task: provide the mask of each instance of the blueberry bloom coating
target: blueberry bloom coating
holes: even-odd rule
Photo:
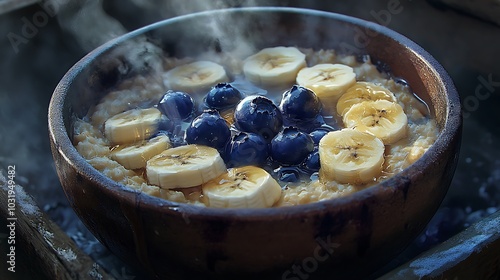
[[[191,116],[194,110],[194,102],[192,98],[188,94],[183,92],[177,91],[168,90],[163,96],[160,100],[158,104],[158,109],[167,117],[172,120],[185,120]]]
[[[255,133],[239,132],[233,136],[231,140],[228,144],[226,148],[226,163],[229,167],[233,167],[249,165],[261,166],[261,167],[265,164],[267,159],[269,155],[268,148],[268,144],[266,140],[261,136]]]
[[[286,127],[272,139],[271,144],[271,155],[274,160],[282,164],[287,165],[297,165],[304,161],[305,158],[313,151],[314,147],[314,143],[311,137],[307,134],[299,130],[295,127]]]
[[[282,128],[283,120],[281,113],[277,106],[269,99],[263,96],[255,95],[257,96],[250,96],[243,99],[237,106],[234,113],[235,125],[239,130],[258,134],[262,136],[266,141],[270,141]]]
[[[223,150],[227,142],[229,141],[231,134],[230,130],[226,122],[216,110],[205,110],[204,112],[194,119],[186,130],[185,137],[186,142],[190,144],[197,144],[209,146],[219,150]]]
[[[284,92],[281,101],[280,108],[285,118],[289,119],[293,121],[309,121],[315,119],[319,115],[321,111],[322,105],[318,98],[314,92],[304,87],[294,85],[291,89]]]

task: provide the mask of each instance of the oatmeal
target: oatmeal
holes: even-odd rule
[[[196,58],[164,57],[163,81],[138,75],[118,84],[82,119],[76,120],[74,127],[74,145],[79,152],[93,167],[117,182],[150,195],[177,202],[217,207],[264,207],[297,205],[345,196],[375,184],[396,174],[420,158],[437,138],[438,129],[425,104],[415,97],[406,84],[399,83],[388,74],[379,72],[367,55],[360,61],[352,56],[338,56],[334,50],[299,49],[292,47],[277,47],[262,50],[248,57],[212,53]]]

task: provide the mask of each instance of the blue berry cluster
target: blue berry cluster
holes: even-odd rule
[[[158,104],[158,108],[167,118],[161,126],[166,129],[161,133],[167,133],[175,145],[192,144],[199,144],[213,147],[219,150],[229,167],[252,165],[263,167],[275,174],[278,179],[285,182],[297,182],[305,175],[310,175],[318,171],[320,167],[318,145],[321,138],[334,128],[326,124],[321,114],[322,110],[322,105],[315,93],[306,88],[295,85],[283,93],[279,104],[275,104],[272,100],[263,95],[253,94],[246,96],[229,83],[220,83],[211,88],[204,98],[201,113],[197,113],[193,99],[186,93],[181,92],[167,91]],[[232,124],[222,117],[221,113],[229,110],[234,110]]]

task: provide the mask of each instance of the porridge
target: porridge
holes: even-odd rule
[[[407,85],[385,73],[379,72],[367,55],[361,61],[353,56],[340,56],[333,50],[318,50],[289,47],[265,48],[245,58],[225,53],[208,53],[204,59],[164,57],[161,80],[139,75],[118,83],[84,118],[76,120],[74,127],[74,144],[79,153],[96,169],[117,182],[150,195],[173,201],[213,207],[246,207],[255,208],[297,205],[345,196],[380,182],[401,171],[421,157],[437,138],[438,128],[426,105],[415,96]]]

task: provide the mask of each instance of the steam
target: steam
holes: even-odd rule
[[[182,32],[190,34],[199,34],[201,38],[205,37],[205,33],[209,33],[211,38],[216,39],[216,44],[212,50],[217,49],[223,52],[230,52],[233,56],[240,57],[244,57],[248,56],[256,51],[255,41],[252,34],[245,34],[243,31],[248,29],[247,26],[255,25],[255,22],[249,22],[248,17],[235,17],[230,13],[219,12],[213,14],[197,26],[185,26]],[[217,0],[213,1],[193,0],[188,0],[184,1],[152,1],[155,2],[161,2],[161,12],[163,17],[169,17],[188,14],[205,11],[231,8],[259,6],[258,1],[254,0],[245,1],[243,0]],[[176,53],[187,54],[199,52],[199,46],[189,46],[183,45]],[[270,18],[264,23],[270,27],[273,26],[273,19]],[[210,53],[206,53],[204,58],[209,58]]]
[[[231,53],[232,56],[243,58],[248,56],[256,51],[255,40],[257,35],[242,32],[250,25],[255,25],[255,22],[247,22],[251,19],[247,17],[235,17],[233,13],[218,12],[214,14],[196,26],[187,25],[178,31],[180,36],[187,35],[195,39],[186,44],[179,43],[174,51],[177,57],[190,56],[194,54],[204,53],[203,58],[210,60],[211,55],[215,52]],[[68,33],[85,52],[89,52],[110,40],[127,32],[122,24],[103,10],[102,0],[85,0],[69,1],[60,5],[61,0],[47,0],[55,8],[58,21],[62,29]],[[161,61],[162,51],[161,46],[156,46],[148,38],[140,37],[133,40],[129,40],[118,47],[114,48],[110,56],[104,57],[99,67],[107,83],[121,80],[130,74],[140,72],[149,74],[160,82],[162,69]],[[138,14],[152,15],[156,12],[161,17],[166,18],[203,11],[248,6],[258,6],[257,0],[244,1],[240,0],[220,0],[212,1],[196,0],[174,1],[146,0],[130,0],[129,7],[138,9]],[[259,23],[270,27],[275,25],[270,17],[265,23]],[[209,41],[195,44],[198,37]]]
[[[127,32],[121,23],[104,12],[102,5],[102,0],[88,0],[68,1],[67,4],[60,5],[58,0],[50,0],[54,7],[58,7],[57,16],[61,28],[73,36],[81,48],[86,52],[88,52],[108,41]]]
[[[102,0],[79,0],[73,1],[51,0],[47,0],[47,4],[55,8],[58,21],[62,29],[72,36],[77,43],[85,52],[89,52],[97,47],[110,40],[127,32],[123,25],[116,19],[107,14],[103,9],[102,4]],[[137,15],[147,15],[158,18],[168,18],[203,11],[226,8],[259,6],[258,0],[217,0],[213,1],[197,0],[170,1],[154,0],[129,0],[131,3],[131,8],[137,8]],[[213,18],[207,24],[215,37],[219,38],[221,47],[236,47],[236,53],[248,53],[253,50],[252,40],[245,38],[239,31],[248,23],[240,19],[227,19],[224,14],[220,14]],[[279,2],[281,5],[286,4],[287,0],[272,2],[274,3]],[[231,28],[230,36],[227,36],[228,24]],[[187,26],[185,32],[191,32]]]
[[[235,7],[252,6],[258,6],[258,1],[254,0],[213,0],[209,1],[201,0],[193,0],[173,1],[151,0],[146,1],[138,0],[130,0],[138,6],[145,9],[149,9],[154,8],[159,9],[160,13],[163,18],[167,18],[175,16],[216,9],[222,9]]]

